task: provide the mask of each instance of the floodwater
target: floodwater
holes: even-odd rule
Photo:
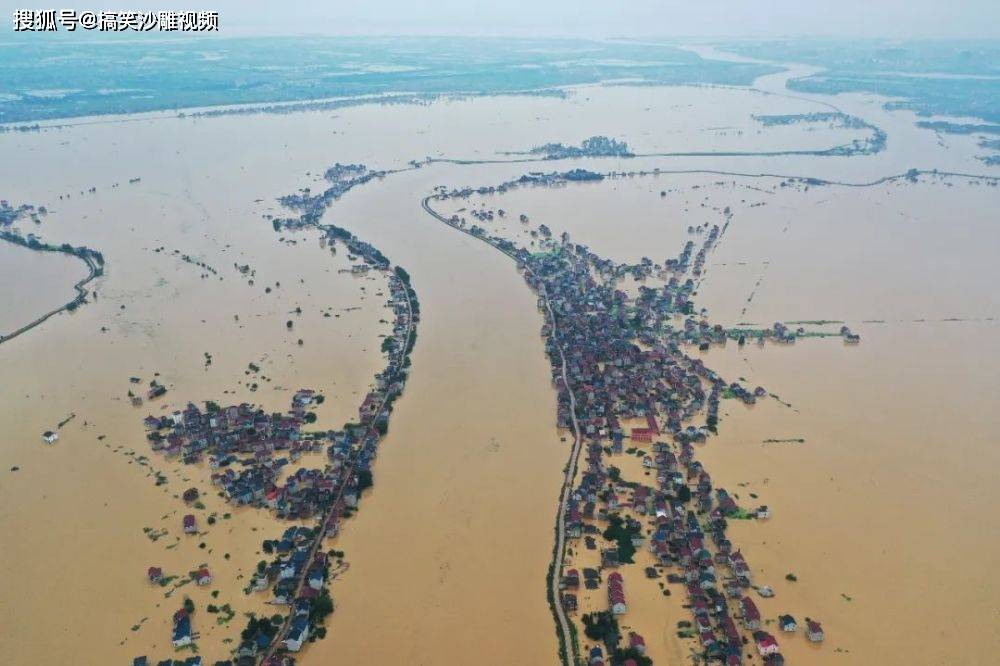
[[[846,131],[802,126],[762,128],[750,114],[824,111],[826,103],[764,93],[783,83],[780,76],[757,82],[761,92],[724,88],[583,88],[568,98],[505,97],[295,114],[192,119],[151,118],[0,137],[0,151],[25,158],[0,164],[8,200],[46,205],[53,211],[35,232],[50,242],[84,244],[104,252],[109,270],[95,284],[98,300],[1,346],[0,529],[7,535],[0,565],[19,574],[0,580],[1,649],[15,663],[52,663],[80,656],[119,663],[137,654],[170,657],[169,618],[186,593],[195,601],[200,653],[208,659],[226,657],[248,611],[274,612],[240,591],[258,559],[261,542],[285,527],[259,510],[231,510],[209,491],[207,469],[166,462],[148,451],[140,419],[193,401],[250,402],[281,410],[297,387],[312,387],[327,395],[317,425],[334,428],[351,419],[382,359],[378,336],[387,330],[382,281],[339,273],[350,261],[320,246],[314,232],[276,234],[262,214],[280,213],[274,199],[303,187],[322,188],[318,174],[337,161],[394,169],[423,158],[492,159],[550,141],[575,143],[595,133],[624,138],[636,152],[814,149],[844,143]],[[864,337],[851,349],[834,339],[801,340],[795,347],[710,351],[717,370],[765,386],[795,408],[767,401],[751,410],[726,404],[720,433],[700,453],[719,485],[759,495],[775,514],[768,523],[738,525],[735,534],[753,568],[779,591],[762,609],[768,618],[785,611],[822,620],[829,639],[818,648],[783,639],[789,657],[858,663],[942,663],[961,645],[972,663],[985,661],[1000,645],[992,620],[997,596],[982,585],[998,555],[991,483],[997,378],[994,232],[988,223],[999,191],[961,180],[851,188],[780,188],[778,179],[665,173],[551,190],[519,190],[486,202],[510,210],[512,234],[520,212],[617,259],[677,256],[692,224],[717,223],[727,205],[735,215],[700,284],[700,305],[721,322],[843,319]],[[968,144],[913,129],[911,114],[884,111],[870,96],[839,96],[837,105],[886,129],[890,149],[870,157],[697,157],[475,165],[437,163],[368,184],[335,202],[326,218],[372,242],[411,274],[422,310],[410,380],[395,410],[374,471],[376,483],[332,546],[345,551],[351,568],[331,586],[337,606],[326,639],[306,648],[303,662],[554,663],[557,640],[544,593],[559,484],[569,445],[555,429],[555,397],[539,331],[543,319],[512,263],[489,247],[429,219],[418,204],[436,186],[495,184],[529,171],[563,168],[697,170],[805,175],[863,182],[916,167],[983,173]],[[676,663],[689,647],[674,638],[681,591],[667,598],[635,569],[625,579],[636,595],[626,624],[645,636],[657,663]],[[181,575],[204,563],[213,571],[212,587],[182,587],[168,599],[144,579],[148,565]],[[199,537],[180,535],[181,492],[194,484],[206,495]],[[126,398],[132,376],[167,384],[168,395],[135,409]],[[230,603],[238,615],[224,627],[204,607]],[[800,447],[759,443],[791,432],[807,440]],[[39,435],[67,418],[56,445],[44,445]],[[150,466],[166,474],[168,484],[156,487]],[[907,640],[930,629],[941,641]],[[143,528],[170,532],[153,542]]]
[[[532,243],[518,217],[527,214],[532,227],[541,223],[618,261],[634,262],[647,255],[660,262],[669,255],[654,250],[702,238],[687,226],[725,224],[724,209],[730,207],[732,220],[711,254],[695,300],[713,323],[768,327],[774,322],[802,322],[809,330],[836,332],[844,323],[863,337],[860,346],[845,345],[840,338],[803,338],[793,346],[730,345],[704,353],[705,362],[729,380],[764,386],[782,400],[766,400],[751,408],[724,400],[719,431],[698,453],[716,483],[742,499],[746,509],[768,504],[774,517],[765,522],[731,521],[731,537],[754,567],[755,583],[774,586],[777,596],[759,602],[766,619],[787,613],[822,621],[828,638],[821,648],[801,636],[777,635],[786,656],[801,663],[835,663],[848,654],[861,663],[941,663],[951,653],[906,638],[936,625],[942,615],[970,617],[960,628],[940,630],[940,635],[967,645],[972,664],[998,643],[991,616],[996,597],[980,582],[1000,554],[994,467],[1000,460],[992,441],[999,420],[991,407],[1000,397],[997,327],[1000,323],[1000,301],[992,287],[1000,275],[993,259],[1000,237],[993,218],[1000,192],[980,179],[927,176],[866,187],[781,185],[783,179],[687,174],[639,177],[555,188],[518,188],[505,193],[449,202],[449,210],[498,234]],[[694,643],[676,639],[677,621],[689,618],[675,596],[663,597],[661,584],[642,575],[651,558],[643,551],[623,572],[629,609],[621,625],[645,636],[648,653],[657,663],[675,663]],[[626,480],[649,482],[636,456],[613,457]],[[606,608],[604,586],[579,593],[581,612]],[[584,550],[581,540],[571,561],[578,569],[598,566],[600,552]],[[507,212],[490,223],[473,218],[471,210]],[[899,631],[888,641],[879,623],[889,616]],[[954,552],[962,552],[962,574],[949,575]],[[977,529],[959,529],[963,520],[973,520]]]
[[[17,245],[1,242],[0,247],[0,302],[3,306],[0,310],[0,336],[8,334],[72,300],[77,295],[72,285],[88,275],[87,264],[72,256],[53,252],[39,253]]]

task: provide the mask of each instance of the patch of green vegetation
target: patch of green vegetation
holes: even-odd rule
[[[316,599],[311,609],[309,618],[312,626],[318,626],[323,624],[326,617],[334,611],[334,603],[327,590],[324,588],[321,593]]]
[[[606,643],[607,644],[616,644],[620,639],[620,634],[617,619],[608,611],[599,612],[584,614],[582,618],[585,635],[592,640]]]
[[[168,530],[164,529],[155,530],[147,527],[142,529],[146,535],[150,540],[150,541],[154,542],[168,534]]]
[[[218,610],[219,616],[216,621],[220,625],[226,625],[232,620],[235,615],[235,612],[228,603],[221,606]]]
[[[607,540],[616,542],[618,550],[619,563],[633,563],[633,556],[635,553],[635,548],[632,544],[632,537],[641,534],[641,524],[634,521],[627,521],[616,515],[609,516],[609,527],[603,532],[602,536]]]

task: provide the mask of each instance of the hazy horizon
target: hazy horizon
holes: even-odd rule
[[[145,11],[168,10],[207,10],[220,12],[220,36],[337,35],[365,36],[369,35],[624,38],[776,38],[788,37],[894,39],[1000,39],[1000,3],[983,0],[967,0],[944,5],[931,0],[886,0],[875,3],[859,0],[804,4],[790,0],[755,2],[751,0],[705,0],[697,5],[667,0],[635,0],[624,7],[599,0],[545,0],[530,3],[519,0],[504,3],[445,0],[429,3],[394,0],[346,0],[333,5],[314,0],[301,0],[281,5],[220,0],[192,7],[182,2],[175,5],[157,0],[139,0],[108,8],[87,2],[70,7],[79,11],[108,9]],[[11,34],[13,10],[50,8],[9,0],[0,0],[0,12],[6,14],[4,34]]]

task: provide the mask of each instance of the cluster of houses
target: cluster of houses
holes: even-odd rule
[[[204,666],[207,664],[201,656],[195,655],[182,659],[166,659],[155,662],[156,666]],[[276,655],[263,661],[260,666],[295,666],[295,658],[289,655]],[[153,662],[144,656],[136,657],[132,660],[132,666],[153,666]],[[226,659],[228,660],[218,660],[214,662],[213,666],[241,666],[238,660]],[[256,662],[251,662],[251,666],[256,666]]]
[[[534,155],[543,155],[545,159],[554,160],[587,157],[623,157],[627,158],[634,157],[626,142],[603,136],[592,136],[582,141],[579,146],[567,145],[560,143],[550,143],[532,148],[528,153]]]
[[[332,602],[326,588],[330,564],[321,547],[324,538],[337,535],[344,512],[357,506],[359,494],[371,484],[371,469],[379,441],[386,431],[393,401],[402,393],[407,374],[407,359],[412,347],[412,330],[419,312],[405,271],[388,271],[388,262],[375,248],[334,227],[327,229],[330,240],[343,242],[367,266],[386,271],[391,297],[388,304],[394,312],[393,332],[382,345],[390,358],[359,407],[357,422],[345,425],[344,430],[304,433],[303,425],[315,420],[308,411],[318,400],[314,391],[303,389],[294,394],[288,413],[268,413],[247,403],[222,408],[209,401],[203,411],[193,404],[164,417],[146,417],[147,437],[153,450],[191,464],[207,459],[212,482],[231,503],[270,509],[279,518],[291,520],[319,519],[316,527],[288,527],[280,539],[265,543],[265,551],[274,554],[274,560],[260,567],[251,580],[248,592],[271,592],[272,604],[288,607],[287,621],[279,628],[251,630],[237,648],[235,665],[284,666],[295,662],[287,654],[298,652],[315,633],[316,609],[320,603],[332,612]],[[174,616],[174,647],[184,647],[194,639],[187,613]],[[322,469],[300,467],[283,475],[281,470],[306,454],[322,451],[326,447]],[[332,180],[369,177],[369,173],[355,165],[337,165],[329,175]],[[194,513],[183,516],[183,532],[194,535],[199,530]],[[210,584],[212,579],[206,568],[193,574],[197,585]],[[183,501],[196,505],[200,494],[195,487],[183,492]],[[162,570],[151,566],[148,577],[155,583],[162,578]],[[279,645],[285,656],[274,655]]]
[[[334,201],[353,188],[364,184],[374,179],[383,177],[387,172],[371,170],[362,164],[336,164],[325,171],[324,177],[331,185],[315,196],[308,187],[299,192],[279,198],[279,202],[285,207],[301,212],[300,217],[274,220],[275,230],[282,227],[293,229],[316,225],[327,207]]]
[[[706,258],[708,253],[718,240],[721,232],[719,225],[713,225],[695,258],[691,271],[695,277],[701,276],[703,271]]]
[[[471,216],[481,221],[488,222],[493,221],[495,215],[501,218],[505,216],[504,210],[500,209],[495,213],[491,210],[483,209],[474,209],[469,212]]]
[[[714,487],[710,474],[696,458],[694,446],[716,428],[720,399],[733,398],[749,405],[768,394],[762,387],[750,388],[726,380],[683,351],[684,346],[726,342],[735,333],[693,317],[694,276],[702,272],[706,256],[723,230],[712,226],[698,252],[690,240],[678,257],[656,267],[648,258],[633,266],[602,259],[564,234],[557,240],[540,228],[541,247],[531,252],[479,227],[466,228],[464,219],[455,214],[447,223],[478,235],[516,259],[527,283],[539,296],[539,309],[554,314],[542,328],[557,393],[557,426],[567,428],[577,425],[584,440],[585,459],[565,510],[565,528],[568,539],[601,533],[596,524],[616,520],[630,536],[633,548],[648,547],[660,568],[676,570],[667,578],[684,586],[693,618],[694,635],[706,657],[734,666],[744,663],[744,638],[737,623],[750,633],[766,664],[784,663],[776,638],[761,630],[760,612],[747,594],[753,584],[751,566],[727,537],[727,518],[768,517],[767,507],[745,512],[725,489]],[[617,547],[602,550],[601,569],[607,573],[607,604],[612,616],[627,612]],[[651,486],[625,480],[612,472],[608,457],[622,453],[627,440],[633,452],[643,448],[643,465],[655,482]],[[567,612],[577,611],[580,575],[571,568],[561,577],[561,604]],[[617,286],[626,275],[640,282],[653,275],[662,277],[662,286],[641,285],[634,299]],[[760,336],[791,343],[799,333],[779,323]],[[594,590],[601,572],[584,568],[584,586]],[[481,190],[440,190],[438,198],[465,197]],[[596,645],[590,651],[590,664],[603,663],[603,651]],[[604,645],[613,657],[619,645]],[[819,628],[808,636],[823,638]],[[593,536],[587,536],[588,548],[594,547]],[[494,190],[523,183],[516,180]],[[644,522],[644,532],[632,516]]]
[[[758,343],[763,345],[766,340],[786,344],[792,344],[800,337],[807,334],[806,329],[798,325],[794,330],[784,323],[776,322],[769,328],[756,331],[749,331],[742,329],[732,329],[725,332],[728,337],[737,339],[741,345],[745,343],[747,333],[757,338]],[[840,327],[839,334],[847,344],[858,344],[861,340],[860,335],[853,333],[849,327],[845,325]],[[829,333],[818,333],[818,335],[833,335]]]
[[[211,584],[213,580],[209,569],[203,566],[191,573],[191,579],[199,586],[206,586]],[[155,584],[159,584],[163,578],[163,571],[161,567],[155,566],[150,566],[147,571],[147,577],[150,583]]]
[[[688,239],[679,255],[675,258],[666,259],[663,266],[661,275],[665,277],[669,275],[682,276],[690,271],[691,275],[696,278],[702,275],[708,254],[718,241],[725,228],[714,225],[710,228],[692,263],[692,256],[695,246],[694,241]],[[732,215],[728,205],[723,212],[727,220],[726,227],[728,227],[728,221]],[[688,226],[688,233],[702,232],[702,226],[694,227]]]
[[[211,480],[234,504],[271,507],[280,517],[303,518],[314,515],[332,495],[335,483],[320,470],[299,470],[279,485],[277,480],[282,467],[298,460],[303,454],[321,450],[324,435],[304,437],[301,432],[306,407],[311,403],[311,392],[299,391],[292,400],[292,411],[286,414],[272,413],[244,404],[221,408],[210,403],[204,412],[193,404],[168,416],[145,418],[151,448],[170,458],[179,458],[190,465],[206,458],[212,472]],[[184,516],[184,532],[197,532],[194,515]],[[198,499],[198,490],[189,489],[183,498],[188,504]]]
[[[807,618],[806,623],[806,637],[811,642],[818,643],[823,641],[825,637],[824,632],[820,623],[814,620]],[[787,614],[779,615],[778,624],[782,632],[787,633],[795,633],[798,629],[798,625],[794,617]]]
[[[596,181],[604,179],[604,175],[582,169],[575,169],[570,171],[560,172],[550,172],[532,171],[517,178],[497,185],[493,185],[474,187],[468,186],[450,189],[443,186],[435,187],[435,196],[441,199],[465,199],[473,195],[483,195],[502,194],[519,187],[526,186],[556,187],[565,186],[568,182],[577,181]],[[521,214],[519,220],[523,223],[528,223],[528,216]],[[457,224],[458,220],[453,220],[448,222]],[[489,239],[496,242],[501,239]]]
[[[720,659],[731,666],[743,663],[743,639],[737,627],[737,619],[749,630],[759,630],[761,619],[755,603],[746,594],[753,584],[752,571],[743,555],[726,536],[726,518],[740,510],[735,501],[724,489],[713,489],[711,477],[699,462],[693,459],[693,446],[682,430],[678,455],[668,443],[654,442],[651,459],[656,475],[656,487],[613,481],[608,474],[605,447],[596,441],[588,447],[587,464],[568,510],[567,533],[571,538],[587,531],[585,523],[605,521],[614,513],[627,511],[644,519],[651,535],[633,540],[633,546],[645,545],[661,567],[680,571],[671,578],[684,585],[698,640],[706,655]],[[615,614],[625,613],[626,609],[622,580],[615,561],[602,558],[602,568],[612,569],[607,576],[609,610]],[[767,663],[781,664],[783,660],[775,642],[766,646]],[[564,576],[564,588],[570,587]]]
[[[305,599],[313,599],[323,590],[329,565],[327,554],[322,552],[310,553],[318,530],[301,526],[287,528],[281,539],[273,542],[267,547],[275,554],[275,558],[266,566],[258,570],[253,576],[250,583],[252,591],[263,591],[271,589],[274,597],[273,603],[280,605],[292,605],[297,601],[296,594],[301,592]],[[298,580],[304,580],[305,584],[300,591],[298,584]]]
[[[848,326],[845,325],[840,327],[840,334],[844,339],[844,341],[850,344],[856,344],[860,342],[860,335],[853,333]]]
[[[646,652],[646,645],[643,636],[635,632],[629,632],[626,644],[627,648],[641,657],[645,656]],[[604,650],[599,645],[595,645],[590,648],[587,657],[587,662],[588,666],[605,666]],[[619,662],[624,666],[638,666],[638,661],[634,658],[629,657]]]

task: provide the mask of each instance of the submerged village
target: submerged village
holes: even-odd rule
[[[640,623],[628,621],[630,587],[653,580],[663,595],[681,594],[690,616],[677,622],[677,634],[696,663],[785,664],[780,643],[795,639],[819,645],[826,639],[821,621],[796,608],[767,618],[754,599],[775,596],[767,582],[755,580],[752,566],[726,532],[731,520],[768,520],[768,506],[742,506],[740,496],[716,485],[696,452],[717,429],[723,399],[750,405],[775,397],[762,387],[726,380],[688,352],[728,344],[792,344],[802,337],[836,335],[849,345],[861,338],[844,325],[837,334],[794,329],[780,322],[766,328],[728,328],[713,323],[693,302],[710,253],[726,233],[733,214],[726,207],[718,223],[688,227],[689,238],[674,256],[628,264],[607,260],[563,234],[500,209],[472,208],[445,215],[433,206],[528,187],[556,187],[659,172],[598,173],[575,168],[564,172],[533,172],[497,186],[455,189],[440,187],[422,201],[425,212],[448,227],[486,243],[512,259],[537,300],[557,400],[556,427],[572,441],[555,516],[555,542],[546,587],[564,665],[651,665]],[[265,511],[287,524],[260,544],[265,557],[245,583],[243,593],[265,598],[274,615],[249,615],[227,658],[215,666],[290,666],[309,643],[326,637],[325,619],[336,609],[330,584],[350,566],[333,542],[374,481],[373,465],[396,399],[404,392],[421,312],[407,272],[347,229],[321,221],[327,208],[349,190],[396,172],[338,163],[322,174],[328,186],[317,194],[306,188],[278,200],[293,216],[263,215],[276,232],[313,230],[324,248],[346,250],[352,275],[381,273],[387,281],[392,332],[380,343],[386,362],[358,407],[357,419],[336,429],[319,428],[314,410],[326,397],[307,387],[293,393],[287,412],[270,413],[250,403],[222,405],[212,400],[144,418],[148,447],[165,459],[209,468],[211,490],[232,505]],[[201,666],[199,623],[235,615],[228,605],[200,610],[186,597],[171,609],[170,655],[136,655],[132,666]],[[578,149],[550,143],[530,153],[550,160],[553,153],[630,155],[627,145],[597,136]],[[212,589],[212,572],[204,565],[177,576],[151,561],[142,566],[151,586],[167,586],[178,579]],[[192,538],[203,532],[196,513],[203,491],[191,486],[180,498],[189,509],[179,517],[177,530]],[[530,249],[490,229],[492,224],[511,216],[531,238]],[[154,380],[146,399],[159,399],[167,389]],[[2,204],[5,219],[24,214]],[[52,444],[59,435],[46,431],[44,441]],[[98,272],[104,260],[95,252]],[[144,402],[129,393],[135,407]]]
[[[0,127],[9,154],[0,228],[7,280],[0,348],[5,356],[4,556],[9,564],[6,661],[17,663],[103,662],[136,666],[309,666],[315,663],[733,666],[986,663],[1000,647],[987,571],[1000,556],[1000,519],[990,512],[996,447],[991,402],[999,387],[994,209],[1000,208],[1000,120],[986,117],[999,43],[989,39],[907,40],[906,31],[989,31],[988,22],[937,24],[911,12],[884,22],[899,39],[878,39],[879,21],[861,21],[862,40],[841,20],[842,39],[796,37],[794,20],[777,39],[608,35],[606,39],[347,35],[114,44],[112,49],[31,42],[52,72],[12,65],[4,107],[25,117]],[[98,62],[103,75],[64,86],[65,73]],[[957,552],[974,556],[937,590]],[[979,526],[940,539],[960,514]],[[515,16],[500,7],[503,20],[540,25],[538,12]],[[932,626],[938,640],[910,640]],[[564,29],[587,27],[582,11]]]
[[[689,239],[678,255],[657,263],[649,259],[628,266],[602,258],[564,233],[558,239],[544,224],[530,230],[531,250],[487,229],[492,220],[509,215],[503,210],[472,208],[469,221],[460,214],[444,215],[431,204],[505,192],[515,187],[552,186],[603,179],[605,175],[578,169],[563,173],[533,173],[498,186],[450,190],[440,188],[423,202],[424,210],[442,223],[487,243],[515,261],[546,319],[541,331],[551,365],[553,386],[558,393],[556,425],[574,437],[556,520],[556,543],[548,580],[549,601],[559,634],[561,659],[566,664],[635,666],[652,663],[639,630],[623,631],[619,623],[628,615],[628,587],[639,578],[657,579],[665,597],[671,593],[664,581],[685,595],[690,617],[677,623],[679,638],[688,640],[695,663],[785,664],[780,643],[789,639],[821,644],[825,637],[820,620],[788,614],[765,619],[753,598],[775,596],[770,586],[754,580],[752,566],[726,534],[729,520],[765,520],[771,515],[767,506],[740,507],[738,496],[713,485],[711,474],[697,459],[696,450],[718,427],[720,400],[733,399],[748,405],[770,397],[766,389],[727,381],[684,350],[692,347],[704,350],[727,341],[790,344],[807,332],[778,323],[767,329],[727,328],[709,323],[704,313],[696,310],[692,298],[709,252],[725,232],[732,214],[726,209],[723,224],[699,229],[701,246]],[[636,456],[649,480],[625,478],[621,456]],[[649,550],[653,564],[639,571],[633,560],[639,548]],[[620,283],[628,277],[640,285],[637,297],[629,296]],[[578,565],[588,550],[600,555],[595,567]],[[838,333],[848,345],[861,340],[845,326]],[[521,213],[519,222],[527,227],[530,219]],[[573,620],[583,607],[594,609]]]
[[[475,223],[439,213],[430,204],[534,186],[546,187],[602,180],[606,175],[578,169],[562,173],[535,172],[496,187],[437,189],[422,205],[437,221],[487,243],[512,258],[537,298],[544,320],[541,330],[557,396],[556,426],[573,438],[556,516],[554,555],[546,585],[564,664],[651,665],[641,631],[620,626],[628,613],[628,592],[637,577],[657,580],[666,597],[670,584],[684,594],[691,618],[679,621],[677,636],[690,642],[695,660],[728,664],[784,664],[779,639],[823,643],[821,621],[806,617],[764,618],[753,598],[774,596],[770,587],[753,579],[751,565],[727,536],[727,521],[769,518],[767,506],[744,507],[726,489],[713,486],[710,473],[696,458],[696,447],[717,430],[721,400],[732,399],[748,405],[771,397],[764,388],[728,382],[684,350],[723,344],[792,344],[807,332],[778,323],[767,329],[727,328],[709,323],[692,301],[708,255],[725,233],[732,215],[726,209],[721,224],[688,229],[701,240],[688,240],[677,256],[622,265],[601,257],[562,234],[558,239],[544,224],[530,230],[533,248],[521,247],[483,227],[508,214],[502,210],[470,210]],[[388,280],[394,327],[381,346],[388,360],[359,407],[357,421],[336,430],[312,430],[313,408],[325,398],[309,388],[295,392],[287,413],[270,413],[249,404],[221,406],[214,402],[144,419],[150,448],[168,459],[210,467],[212,488],[233,505],[264,509],[290,525],[261,544],[265,554],[243,592],[267,596],[278,612],[270,617],[250,616],[230,659],[215,664],[288,666],[308,643],[326,637],[325,619],[335,608],[329,584],[349,566],[331,543],[373,482],[372,466],[395,399],[402,394],[420,310],[406,270],[393,266],[379,250],[341,227],[319,223],[326,208],[349,189],[386,175],[359,165],[335,165],[324,174],[331,187],[317,194],[305,189],[280,201],[298,216],[269,219],[275,230],[315,228],[331,248],[342,243],[354,262],[351,273],[383,272]],[[173,614],[171,642],[176,652],[191,651],[186,659],[135,657],[134,666],[203,663],[197,653],[198,615],[187,598]],[[650,479],[645,482],[628,477],[617,458],[635,456]],[[200,533],[195,513],[186,513],[178,527],[188,536]],[[189,574],[196,585],[212,585],[211,571],[202,567]],[[636,573],[635,555],[646,548],[654,562]],[[151,584],[162,584],[167,575],[153,562],[147,572]],[[629,296],[621,283],[627,279],[639,284],[637,296]],[[198,501],[199,491],[192,487],[181,498],[189,505]],[[849,344],[861,339],[845,327],[838,334]],[[528,216],[517,218],[528,229]],[[308,464],[321,456],[322,466]]]
[[[244,593],[268,595],[277,612],[272,617],[249,617],[230,660],[215,662],[217,666],[291,666],[306,643],[325,637],[324,619],[335,610],[328,583],[347,568],[342,552],[327,547],[357,508],[361,494],[373,484],[372,467],[380,442],[387,431],[393,402],[402,394],[408,374],[420,308],[406,271],[392,265],[378,249],[338,226],[318,224],[324,208],[348,188],[379,175],[359,165],[336,165],[325,174],[332,187],[317,196],[302,194],[284,198],[282,204],[301,213],[300,217],[272,220],[275,230],[315,228],[322,232],[321,242],[334,251],[339,243],[347,250],[354,274],[382,271],[388,282],[390,294],[386,305],[393,313],[392,332],[380,345],[388,361],[359,406],[357,420],[337,430],[309,430],[317,418],[312,409],[325,398],[309,388],[296,391],[287,413],[270,413],[247,403],[225,406],[209,401],[203,410],[193,403],[166,416],[147,416],[144,421],[151,450],[190,465],[208,463],[213,489],[233,505],[259,508],[293,524],[261,545],[269,560],[261,560]],[[173,615],[171,641],[175,652],[190,652],[191,657],[158,659],[142,655],[134,658],[133,666],[202,665],[197,648],[199,618],[193,603],[187,597]],[[178,527],[187,535],[197,535],[200,529],[195,513],[186,513]],[[162,585],[170,578],[154,563],[146,571],[151,585]],[[189,574],[196,585],[212,585],[211,571],[203,567]],[[190,487],[181,498],[189,505],[198,503],[199,489]],[[315,458],[322,466],[308,465]]]

